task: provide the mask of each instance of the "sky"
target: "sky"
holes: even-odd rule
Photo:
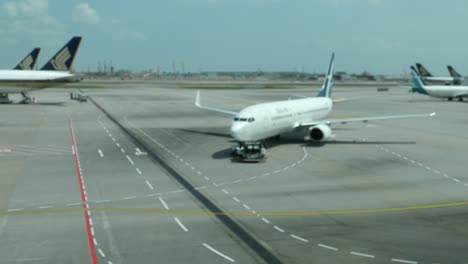
[[[331,51],[336,52],[335,70],[339,71],[356,72],[367,71],[378,74],[400,74],[408,70],[408,65],[422,61],[434,74],[447,75],[446,65],[450,64],[463,74],[468,74],[468,35],[465,29],[468,24],[468,1],[462,0],[279,0],[135,0],[131,1],[115,0],[0,0],[0,69],[13,68],[33,47],[43,47],[39,64],[43,64],[66,42],[74,35],[80,35],[84,37],[75,65],[75,70],[96,70],[98,61],[111,62],[118,69],[130,69],[136,71],[149,69],[165,71],[172,71],[173,62],[179,72],[183,63],[186,71],[290,71],[303,69],[307,72],[325,72]]]

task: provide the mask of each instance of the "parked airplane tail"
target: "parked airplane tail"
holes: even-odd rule
[[[414,66],[411,66],[412,84],[412,91],[424,94],[427,94],[427,92],[424,87],[425,85],[419,74],[417,70]]]
[[[462,78],[462,76],[450,65],[447,66],[447,67],[451,77],[456,78]]]
[[[74,37],[54,55],[41,69],[41,70],[64,71],[71,71],[74,61],[76,55],[83,37],[77,36]]]
[[[335,55],[336,54],[332,53],[328,69],[322,89],[318,95],[316,96],[319,97],[326,97],[331,98],[333,86],[333,73],[334,59]]]
[[[416,63],[416,66],[419,73],[421,77],[432,77],[433,75],[420,63]]]
[[[39,48],[35,48],[13,69],[16,70],[34,70],[36,67],[37,62],[41,49]]]

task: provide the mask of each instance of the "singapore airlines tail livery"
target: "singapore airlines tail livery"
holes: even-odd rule
[[[447,68],[449,72],[451,77],[454,78],[454,84],[457,85],[462,85],[464,82],[464,77],[459,74],[451,65],[448,65]]]
[[[429,85],[447,85],[460,84],[460,78],[450,77],[437,76],[433,76],[421,63],[416,63],[417,71],[418,72],[420,77]]]
[[[32,70],[0,70],[0,103],[11,103],[8,96],[9,94],[20,93],[23,97],[22,103],[31,103],[35,101],[25,93],[30,92],[28,91],[62,85],[62,84],[74,81],[75,77],[74,75],[70,73],[77,52],[82,39],[82,37],[74,37],[38,71]]]
[[[334,54],[332,54],[326,78],[322,89],[319,94],[315,97],[257,104],[245,108],[239,112],[235,112],[227,110],[203,106],[200,101],[200,93],[198,90],[195,104],[197,107],[234,116],[230,131],[233,138],[238,141],[238,145],[234,146],[232,150],[234,158],[244,161],[258,161],[263,159],[265,153],[264,140],[285,133],[300,129],[305,132],[305,140],[320,142],[327,141],[332,135],[331,125],[337,123],[360,122],[365,122],[373,120],[435,116],[435,113],[427,114],[383,116],[360,118],[332,119],[327,119],[333,108],[333,102],[331,98],[333,85],[333,76]]]
[[[35,48],[14,68],[12,69],[17,70],[35,70],[37,63],[38,58],[41,50],[40,48]]]
[[[463,97],[468,97],[468,86],[456,85],[426,85],[425,83],[418,73],[418,71],[411,65],[411,72],[413,84],[412,87],[412,91],[423,94],[433,97],[442,98],[446,98],[450,101],[457,97],[460,101],[463,101]]]

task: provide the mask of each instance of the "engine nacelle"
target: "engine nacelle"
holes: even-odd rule
[[[320,124],[309,128],[309,134],[308,139],[314,141],[325,141],[331,137],[332,135],[332,131],[330,127],[330,126],[324,124]]]

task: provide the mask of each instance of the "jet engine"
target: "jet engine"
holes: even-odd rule
[[[309,134],[308,139],[314,141],[325,141],[332,136],[332,132],[331,128],[327,125],[323,124],[320,124],[309,128]]]

